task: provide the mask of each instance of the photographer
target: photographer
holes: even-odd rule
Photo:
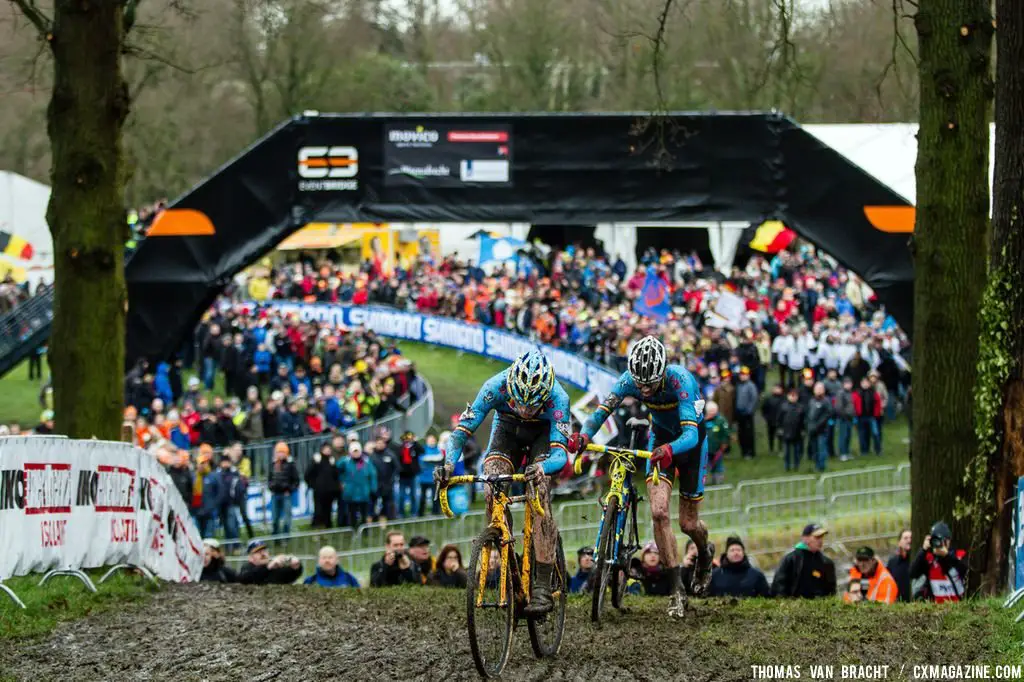
[[[263,585],[270,584],[291,584],[301,576],[302,568],[298,559],[293,556],[279,555],[271,559],[266,543],[260,540],[253,540],[247,546],[248,561],[238,573],[238,582],[245,584]]]
[[[966,551],[953,548],[950,527],[941,521],[934,524],[929,534],[925,537],[922,548],[918,553],[910,568],[910,577],[915,597],[940,603],[950,601],[960,601],[965,598],[967,564]]]
[[[417,563],[411,560],[406,551],[404,534],[399,531],[391,531],[386,534],[385,545],[385,552],[381,560],[374,564],[371,569],[371,587],[377,587],[394,586],[404,584],[421,584],[420,572]]]

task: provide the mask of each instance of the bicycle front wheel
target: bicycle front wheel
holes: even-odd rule
[[[595,560],[592,598],[591,621],[599,624],[611,572],[616,535],[616,530],[618,519],[618,500],[612,495],[605,508],[598,548]]]
[[[516,605],[511,561],[505,566],[504,595],[502,600],[501,560],[501,534],[496,528],[486,528],[474,542],[469,566],[467,590],[467,625],[472,654],[478,672],[485,678],[498,678],[509,660],[514,624],[514,614]],[[494,571],[489,570],[491,566],[496,567]]]
[[[528,626],[531,642],[535,655],[539,658],[556,656],[559,650],[563,635],[568,588],[568,581],[565,557],[560,534],[557,539],[555,561],[551,578],[551,592],[554,605],[552,611],[539,618],[529,618]]]

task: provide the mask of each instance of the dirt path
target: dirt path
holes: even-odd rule
[[[20,680],[176,680],[344,680],[477,679],[465,637],[462,591],[412,590],[355,592],[294,587],[255,587],[202,585],[166,587],[145,602],[64,625],[42,641],[0,648],[0,678]],[[899,679],[900,664],[999,662],[1007,659],[999,649],[1003,616],[985,606],[963,607],[959,613],[915,606],[899,609],[842,607],[838,604],[782,602],[734,603],[724,601],[699,603],[690,619],[678,623],[663,615],[664,600],[636,599],[631,613],[613,616],[605,627],[594,630],[587,621],[587,602],[572,602],[561,654],[554,660],[533,659],[525,629],[517,631],[513,654],[505,676],[509,680],[751,680],[751,664],[803,665],[803,680],[809,677],[808,664],[834,664],[847,663],[891,664],[889,679]]]

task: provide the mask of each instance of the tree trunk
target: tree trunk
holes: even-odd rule
[[[126,289],[122,254],[128,233],[123,195],[122,128],[131,104],[121,67],[124,37],[123,0],[56,0],[51,45],[54,58],[54,86],[46,120],[52,147],[51,194],[47,217],[53,237],[55,274],[55,310],[50,357],[53,378],[56,430],[71,437],[118,440],[124,399]]]
[[[986,485],[979,500],[982,513],[976,514],[974,572],[982,577],[982,590],[991,593],[999,593],[1007,584],[1016,478],[1024,474],[1024,295],[1024,114],[1024,4],[1017,0],[997,0],[997,19],[996,138],[989,282],[984,304],[980,312],[982,356],[979,363],[979,386],[977,394],[981,462],[985,469],[982,479]]]
[[[964,545],[970,534],[969,520],[954,521],[954,511],[965,473],[978,451],[973,422],[978,353],[978,307],[985,284],[988,225],[988,111],[991,88],[989,70],[991,27],[989,0],[920,0],[915,24],[919,38],[920,124],[916,170],[917,208],[913,247],[915,253],[913,451],[911,478],[914,544],[919,544],[934,521],[945,520],[953,527],[954,541]],[[973,27],[965,37],[960,33],[963,26]]]

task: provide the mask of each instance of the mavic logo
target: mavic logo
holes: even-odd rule
[[[416,126],[415,130],[404,130],[400,129],[390,130],[388,134],[389,141],[393,143],[410,143],[414,144],[427,145],[435,143],[439,140],[439,131],[426,129],[422,126]]]
[[[299,189],[303,191],[319,191],[354,190],[358,188],[358,181],[354,179],[358,174],[358,150],[350,146],[311,146],[298,149],[298,170],[300,178]]]

